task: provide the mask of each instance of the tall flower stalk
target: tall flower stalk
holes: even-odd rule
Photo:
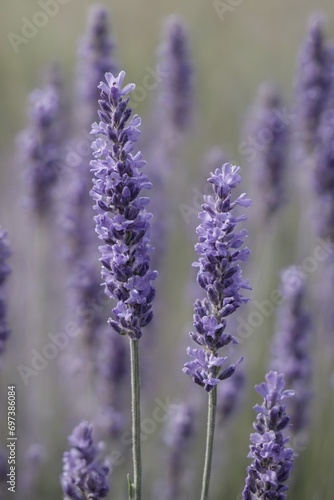
[[[99,86],[101,93],[99,116],[101,121],[93,124],[92,133],[99,136],[92,144],[95,158],[91,163],[94,174],[94,185],[91,194],[95,201],[94,209],[98,212],[95,217],[97,234],[104,244],[99,247],[101,252],[102,274],[107,295],[116,302],[109,319],[109,323],[116,333],[129,336],[130,345],[131,373],[133,459],[134,477],[129,486],[130,498],[141,500],[140,406],[139,353],[138,342],[142,335],[142,329],[149,324],[153,317],[152,304],[155,294],[155,289],[151,282],[156,279],[158,273],[150,270],[150,220],[152,215],[145,210],[150,198],[140,196],[142,189],[151,189],[151,183],[141,170],[146,164],[140,153],[132,154],[136,142],[140,134],[139,128],[141,121],[137,115],[132,116],[132,110],[128,107],[129,95],[136,85],[130,84],[122,87],[126,72],[121,71],[117,77],[109,73],[105,73],[106,83],[102,82]]]
[[[196,332],[189,333],[191,337],[202,349],[187,348],[187,353],[194,359],[184,365],[183,372],[192,376],[194,382],[204,388],[208,393],[208,414],[206,451],[202,487],[201,500],[206,500],[208,496],[211,470],[214,432],[217,403],[217,384],[233,375],[237,365],[240,361],[223,368],[228,358],[218,356],[218,350],[232,342],[237,343],[236,339],[230,334],[225,331],[227,324],[226,318],[249,300],[241,294],[242,289],[249,289],[248,281],[243,280],[239,262],[247,260],[250,251],[245,247],[242,248],[247,233],[246,229],[236,230],[236,226],[248,218],[244,215],[232,215],[232,211],[237,205],[248,207],[251,203],[244,192],[232,202],[232,190],[240,183],[241,178],[238,173],[239,167],[226,163],[212,174],[208,180],[213,185],[213,195],[204,196],[203,211],[198,215],[202,222],[197,228],[198,242],[195,246],[195,251],[201,257],[193,265],[199,268],[197,278],[198,284],[206,291],[206,298],[196,301],[194,305],[194,325]]]

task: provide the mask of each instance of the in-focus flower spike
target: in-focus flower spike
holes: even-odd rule
[[[182,487],[182,478],[184,471],[184,463],[188,450],[190,442],[194,435],[195,426],[194,425],[194,413],[192,408],[186,404],[180,404],[171,408],[171,412],[166,426],[164,439],[166,444],[170,451],[168,460],[169,470],[168,491],[167,498],[173,500],[180,497],[180,491]]]
[[[10,332],[7,322],[6,313],[6,304],[5,291],[4,289],[7,278],[11,271],[7,263],[7,259],[11,256],[11,252],[9,242],[7,238],[7,233],[0,228],[0,355],[4,352],[6,343],[8,339]]]
[[[323,30],[323,19],[317,15],[310,19],[308,32],[300,51],[299,58],[299,66],[297,72],[296,90],[297,96],[297,126],[302,140],[308,149],[312,150],[316,142],[317,130],[321,114],[324,108],[329,87],[330,77],[330,64],[328,64],[328,54],[325,46]]]
[[[205,388],[209,392],[219,381],[230,377],[234,372],[238,363],[225,367],[227,357],[218,357],[218,350],[231,342],[237,343],[236,339],[226,331],[226,318],[249,300],[241,294],[242,289],[250,289],[248,281],[243,280],[239,262],[246,261],[249,255],[248,248],[242,246],[247,233],[246,229],[236,230],[236,226],[248,218],[244,215],[232,215],[232,211],[237,205],[248,207],[251,202],[244,193],[232,201],[232,190],[240,183],[241,178],[238,173],[239,167],[226,163],[220,169],[216,169],[208,180],[213,185],[213,196],[204,196],[205,203],[202,205],[203,211],[198,215],[202,222],[197,228],[198,242],[195,246],[195,251],[201,258],[192,265],[199,268],[197,276],[198,284],[206,291],[206,298],[196,301],[194,305],[194,322],[195,332],[190,333],[191,337],[202,349],[188,348],[187,352],[194,360],[185,364],[183,371],[192,376],[194,382]]]
[[[254,428],[256,432],[250,435],[251,443],[250,450],[248,457],[253,459],[252,463],[247,469],[246,483],[242,495],[243,500],[269,499],[274,500],[285,500],[288,487],[286,483],[294,464],[294,454],[292,449],[286,446],[290,439],[282,432],[289,426],[289,418],[286,413],[286,407],[281,403],[285,398],[294,396],[294,391],[284,390],[285,384],[284,375],[271,370],[266,376],[266,381],[254,387],[264,400],[262,404],[254,406],[254,410],[258,413]]]
[[[133,339],[139,339],[142,334],[142,328],[149,324],[153,316],[152,307],[155,291],[152,282],[157,276],[157,272],[150,270],[150,220],[152,216],[146,209],[150,199],[139,195],[143,189],[151,189],[151,183],[141,170],[146,164],[140,153],[132,154],[136,142],[140,134],[140,118],[136,115],[131,117],[131,110],[128,106],[129,99],[127,95],[136,88],[134,84],[122,85],[126,74],[122,70],[116,78],[110,73],[106,73],[106,83],[102,82],[99,87],[101,91],[100,109],[99,114],[101,121],[93,124],[92,133],[101,136],[95,140],[92,146],[95,158],[91,163],[95,178],[91,195],[95,201],[94,209],[99,213],[95,218],[97,234],[104,243],[100,248],[103,278],[107,295],[118,301],[109,320],[110,325],[118,334],[127,335]]]
[[[259,194],[258,198],[262,217],[267,222],[271,217],[285,203],[285,181],[287,148],[289,125],[282,120],[281,116],[283,105],[280,95],[274,85],[267,83],[263,83],[259,89],[257,100],[255,104],[252,120],[252,135],[260,144],[256,154],[252,163],[254,176]]]
[[[109,488],[107,482],[109,472],[109,468],[106,464],[101,462],[99,456],[102,446],[101,444],[96,446],[93,441],[93,428],[90,423],[83,421],[74,429],[68,440],[71,446],[70,450],[64,453],[63,458],[63,469],[61,479],[61,483],[64,495],[64,500],[98,500],[106,498]]]
[[[39,216],[43,217],[50,213],[53,203],[53,191],[61,172],[61,151],[60,147],[61,137],[61,116],[59,95],[57,89],[54,85],[49,85],[41,89],[37,89],[30,94],[29,101],[29,123],[28,127],[22,134],[20,138],[21,155],[27,166],[27,179],[30,189],[31,205]]]
[[[162,84],[162,102],[165,112],[164,118],[168,132],[172,140],[181,132],[184,132],[190,123],[193,100],[193,83],[192,78],[193,72],[192,65],[190,61],[190,54],[188,36],[186,28],[182,20],[175,16],[171,16],[166,23],[165,36],[164,41],[159,51],[161,62],[161,69],[163,77]]]
[[[307,408],[311,395],[310,387],[312,372],[312,366],[310,354],[310,344],[311,322],[310,316],[306,310],[304,302],[306,289],[305,278],[297,267],[292,266],[282,272],[281,281],[282,304],[278,311],[278,323],[273,345],[273,356],[271,367],[280,372],[284,371],[286,383],[295,393],[295,397],[289,402],[288,407],[292,425],[292,433],[296,434],[304,429],[307,424]]]
[[[242,390],[245,382],[245,377],[244,373],[239,369],[234,375],[226,380],[224,384],[219,384],[218,389],[218,397],[217,410],[218,418],[221,422],[224,425],[236,411],[239,403],[241,399]]]
[[[96,104],[99,98],[99,91],[98,86],[107,72],[116,73],[116,63],[114,58],[115,44],[110,34],[109,19],[108,9],[102,5],[94,5],[89,8],[87,30],[85,34],[79,42],[79,48],[78,83],[77,83],[80,100],[86,114],[82,119],[90,125],[97,117]]]

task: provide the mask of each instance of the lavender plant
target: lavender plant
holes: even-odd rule
[[[190,442],[194,435],[194,413],[191,407],[186,404],[179,404],[171,414],[167,423],[165,434],[165,443],[169,449],[168,466],[169,470],[168,491],[167,497],[172,500],[180,498],[181,482],[184,471],[184,461]]]
[[[218,389],[217,400],[218,398],[217,409],[218,418],[223,425],[235,414],[237,407],[243,393],[243,389],[245,382],[245,376],[243,372],[239,369],[233,376],[227,379],[223,384],[218,384]]]
[[[261,144],[253,161],[253,166],[254,177],[257,182],[257,189],[260,194],[257,198],[261,204],[260,209],[263,220],[268,221],[273,216],[284,203],[285,199],[285,182],[286,160],[288,132],[288,124],[284,123],[279,115],[282,108],[282,100],[275,86],[265,83],[260,86],[257,100],[254,107],[254,111],[252,121],[252,135],[257,138],[261,139]]]
[[[318,129],[318,142],[315,151],[314,185],[316,194],[317,212],[316,222],[318,235],[323,238],[327,238],[334,242],[334,149],[333,145],[334,135],[334,86],[332,82],[326,103],[326,107],[322,112]]]
[[[141,499],[140,408],[140,392],[138,342],[142,335],[142,329],[149,324],[153,317],[152,304],[155,294],[155,290],[152,284],[158,274],[150,269],[150,223],[151,215],[146,209],[150,198],[140,196],[142,189],[151,189],[151,183],[141,170],[146,165],[140,153],[132,154],[136,142],[140,134],[139,128],[141,121],[137,115],[131,117],[132,110],[128,107],[129,98],[125,97],[136,87],[133,83],[122,87],[126,72],[121,71],[117,77],[108,72],[105,77],[107,83],[102,82],[99,86],[101,93],[99,117],[101,121],[93,124],[92,133],[100,136],[92,143],[95,159],[91,163],[94,174],[94,186],[90,194],[95,201],[94,209],[98,212],[95,217],[97,233],[104,244],[100,246],[103,278],[107,295],[118,303],[111,311],[109,323],[116,333],[128,336],[130,341],[131,365],[132,411],[134,478],[130,485],[130,495],[137,500]]]
[[[283,301],[278,312],[278,324],[273,346],[273,356],[271,367],[280,372],[284,372],[287,385],[294,390],[295,394],[288,407],[292,424],[292,433],[297,434],[307,426],[307,408],[311,395],[310,385],[312,374],[312,367],[310,351],[311,318],[304,305],[306,289],[305,277],[293,266],[282,272],[281,278],[282,282],[281,289]]]
[[[246,483],[242,495],[243,500],[269,499],[276,500],[285,500],[288,487],[284,484],[287,480],[293,467],[294,459],[292,448],[285,447],[290,439],[285,436],[283,431],[287,428],[290,420],[286,413],[286,407],[281,403],[283,399],[294,396],[294,391],[285,389],[284,375],[271,370],[266,376],[266,382],[256,385],[255,389],[264,399],[262,405],[255,405],[254,410],[258,413],[254,428],[256,432],[250,435],[252,443],[248,457],[253,459],[252,463],[247,469]]]
[[[36,213],[40,217],[44,217],[50,213],[53,205],[53,192],[60,174],[61,156],[60,139],[61,141],[60,120],[60,107],[59,94],[55,85],[49,85],[41,89],[37,89],[30,94],[29,101],[29,123],[28,127],[22,134],[20,138],[20,142],[22,157],[27,165],[27,180],[30,186],[31,204]]]
[[[11,271],[7,263],[8,258],[10,257],[11,253],[9,242],[7,237],[7,233],[0,227],[0,356],[4,352],[5,348],[10,332],[7,322],[6,313],[6,304],[5,291],[4,289],[7,278]]]
[[[321,114],[323,110],[326,101],[330,77],[327,53],[325,45],[323,30],[323,19],[318,16],[313,16],[310,20],[308,32],[300,51],[296,85],[297,99],[297,122],[299,131],[302,139],[307,149],[312,150],[317,141],[317,130]]]
[[[192,107],[192,98],[193,88],[192,75],[193,71],[190,59],[188,36],[185,26],[181,19],[175,16],[171,16],[166,23],[165,35],[165,39],[159,50],[161,62],[161,71],[163,75],[162,104],[166,114],[164,120],[164,124],[171,141],[175,141],[180,134],[186,130],[190,122]]]
[[[204,388],[209,394],[209,399],[206,454],[201,497],[204,500],[208,498],[217,398],[217,384],[233,375],[237,365],[241,360],[225,368],[223,366],[229,358],[219,357],[218,350],[232,342],[237,343],[236,339],[230,334],[225,332],[227,324],[226,318],[249,300],[242,295],[242,289],[249,289],[248,281],[243,280],[239,263],[248,259],[249,251],[246,247],[242,248],[243,243],[247,233],[246,229],[236,230],[236,226],[248,218],[244,215],[233,216],[231,212],[237,205],[248,207],[251,203],[244,192],[232,202],[232,190],[240,183],[241,178],[238,173],[239,167],[227,163],[213,173],[208,180],[213,186],[213,196],[204,196],[205,203],[202,205],[203,211],[198,215],[202,222],[197,228],[198,242],[195,246],[196,253],[200,256],[199,262],[195,262],[194,266],[199,268],[197,276],[197,283],[206,291],[206,298],[196,301],[194,305],[194,326],[197,332],[191,332],[190,337],[201,347],[194,349],[189,347],[186,352],[194,359],[186,363],[183,369],[184,373],[191,375],[194,382]]]
[[[98,421],[105,430],[113,437],[119,436],[120,432],[124,426],[124,415],[121,407],[122,403],[122,395],[128,375],[128,368],[126,360],[127,356],[127,352],[126,347],[121,336],[115,334],[107,324],[98,335],[99,342],[97,366],[98,371],[97,390],[100,402],[98,414]]]
[[[101,445],[97,446],[94,443],[92,434],[94,429],[90,423],[83,421],[74,429],[68,440],[71,446],[70,450],[65,452],[63,458],[63,469],[61,479],[61,483],[64,495],[64,500],[101,500],[106,497],[109,490],[107,480],[109,472],[109,468],[106,463],[102,463],[99,457]]]

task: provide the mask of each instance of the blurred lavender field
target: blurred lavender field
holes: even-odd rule
[[[188,2],[116,1],[103,3],[109,13],[110,35],[114,47],[101,47],[108,54],[112,48],[115,74],[125,69],[126,82],[138,85],[129,102],[142,119],[139,147],[148,163],[147,172],[154,187],[144,195],[151,198],[153,244],[152,266],[159,271],[153,321],[144,331],[141,339],[143,488],[144,498],[199,498],[205,443],[206,393],[182,373],[192,324],[193,302],[202,297],[194,269],[197,216],[209,188],[206,180],[214,169],[229,161],[241,166],[242,182],[236,193],[246,192],[252,200],[245,226],[251,255],[242,272],[251,283],[250,302],[229,320],[227,331],[238,338],[239,346],[226,346],[232,362],[245,358],[219,393],[210,499],[241,500],[248,464],[249,438],[255,418],[254,405],[262,403],[253,386],[261,382],[271,367],[285,373],[288,390],[293,383],[298,396],[291,405],[293,428],[290,445],[297,455],[286,498],[322,500],[333,499],[334,385],[334,318],[332,311],[334,276],[333,157],[334,124],[333,69],[334,5],[329,1],[277,2]],[[96,75],[87,71],[94,48],[87,46],[87,12],[93,1],[53,0],[51,14],[39,15],[47,1],[17,0],[14,5],[1,5],[1,111],[0,225],[8,234],[12,254],[8,261],[12,272],[6,279],[7,319],[11,333],[1,357],[0,420],[1,446],[7,445],[7,385],[17,384],[17,491],[14,498],[35,500],[63,498],[60,480],[63,453],[70,448],[67,439],[79,422],[86,419],[94,424],[94,438],[106,442],[102,453],[112,465],[109,498],[127,498],[126,474],[131,468],[128,345],[107,326],[111,303],[99,287],[98,238],[94,235],[93,210],[81,210],[91,188],[89,124],[97,120],[97,95],[87,95]],[[57,130],[51,132],[45,124],[45,141],[51,138],[61,154],[55,161],[57,186],[39,208],[31,207],[31,181],[27,177],[32,146],[22,132],[32,125],[28,117],[28,94],[49,82],[62,93]],[[175,14],[184,22],[187,45],[184,56],[189,65],[183,68],[192,83],[179,103],[176,119],[165,104],[171,96],[164,94],[171,70],[166,39],[175,19],[166,23],[166,19]],[[324,16],[324,47],[312,32],[305,46],[310,17],[319,13]],[[4,480],[7,450],[0,457],[0,498],[11,498]],[[303,76],[297,69],[312,42],[319,51],[313,55],[319,66],[305,63]],[[310,85],[312,102],[319,112],[309,112],[303,99]],[[86,164],[86,177],[73,179],[74,166]],[[85,301],[87,315],[74,312],[77,300]],[[171,490],[171,478],[177,475],[179,492]],[[290,330],[295,344],[288,350]],[[96,98],[96,112],[89,106]],[[87,319],[93,307],[94,319]]]

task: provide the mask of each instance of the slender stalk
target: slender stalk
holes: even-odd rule
[[[140,386],[139,363],[139,357],[138,340],[130,339],[130,349],[131,371],[131,392],[132,414],[132,444],[133,466],[133,470],[134,476],[132,486],[132,498],[135,500],[141,500],[141,477],[142,473],[141,454],[140,429]]]
[[[215,422],[216,417],[217,395],[217,385],[209,392],[208,399],[208,408],[207,431],[205,459],[202,483],[201,500],[207,500],[208,496],[212,462],[213,442],[214,438]]]

